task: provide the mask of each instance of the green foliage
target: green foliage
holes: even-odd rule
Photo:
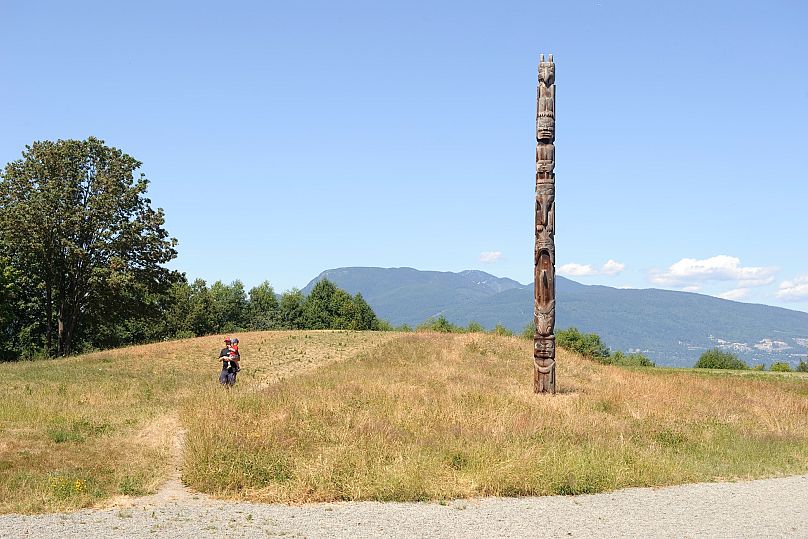
[[[577,352],[586,357],[597,361],[602,364],[635,367],[655,367],[655,363],[642,353],[631,353],[627,354],[619,350],[613,352],[602,343],[600,336],[594,333],[584,334],[574,327],[556,332],[556,342],[558,346]],[[532,324],[523,329],[523,336],[527,339],[529,332],[531,339],[534,329]]]
[[[19,354],[15,349],[15,338],[19,330],[15,326],[16,312],[20,307],[20,288],[17,282],[20,277],[19,272],[9,264],[7,259],[0,257],[0,360],[10,359]]]
[[[533,340],[535,336],[536,330],[534,323],[530,323],[525,326],[520,334],[522,338],[529,340]]]
[[[784,362],[775,362],[770,366],[770,371],[775,372],[790,372],[792,371],[791,367],[788,363]]]
[[[379,319],[378,322],[378,331],[396,331],[396,327],[395,329],[390,322],[386,320]]]
[[[765,364],[761,363],[762,364],[757,364],[752,367],[752,370],[757,371],[765,371]]]
[[[798,365],[796,369],[797,372],[808,372],[808,361],[805,361],[801,360]]]
[[[250,289],[248,305],[246,309],[246,317],[247,325],[250,329],[259,330],[264,330],[275,329],[281,327],[280,310],[279,302],[274,290],[269,281],[264,281],[259,285]]]
[[[238,280],[236,280],[229,285],[225,285],[221,281],[217,281],[209,288],[209,294],[211,299],[214,322],[217,331],[230,332],[245,327],[247,320],[247,299],[243,284]]]
[[[444,315],[440,315],[436,318],[430,318],[425,321],[416,328],[416,331],[433,331],[445,333],[460,333],[464,332],[463,328],[450,323]]]
[[[146,194],[149,180],[135,174],[141,163],[118,149],[106,146],[102,140],[91,137],[86,140],[40,141],[26,147],[21,159],[8,164],[0,176],[0,256],[5,256],[8,265],[26,276],[18,279],[17,284],[31,301],[20,306],[18,334],[50,354],[64,355],[70,353],[83,338],[92,343],[97,328],[151,317],[158,306],[156,295],[165,294],[173,281],[173,273],[162,265],[176,256],[175,244],[163,227],[164,217],[161,209],[154,210]],[[145,324],[138,329],[133,326],[128,329],[142,332]]]
[[[141,480],[138,478],[129,475],[125,475],[121,480],[119,484],[119,493],[128,496],[140,496],[145,495],[146,491]]]
[[[602,342],[599,335],[592,333],[584,334],[574,327],[563,330],[556,331],[556,341],[557,345],[566,349],[577,352],[586,357],[602,361],[608,359],[610,351]]]
[[[493,334],[500,336],[513,336],[513,332],[505,327],[501,324],[497,324],[493,330],[492,331]]]
[[[205,335],[213,332],[217,329],[217,322],[213,305],[213,299],[210,294],[209,290],[205,281],[201,279],[196,279],[193,284],[187,287],[188,301],[187,320],[183,329],[190,331],[197,335]]]
[[[470,321],[466,329],[467,333],[481,333],[485,332],[485,328],[482,325],[475,321]]]
[[[304,313],[305,327],[309,329],[329,329],[335,326],[341,313],[341,308],[347,294],[343,290],[340,295],[336,286],[326,278],[316,283],[306,299],[303,309]]]
[[[280,319],[283,328],[288,329],[301,329],[305,327],[304,306],[307,300],[300,290],[294,288],[291,290],[283,293],[279,302]]]
[[[697,368],[725,369],[734,369],[739,370],[748,369],[748,365],[733,354],[716,348],[703,352],[694,367]]]
[[[358,293],[353,297],[354,311],[354,318],[351,324],[351,329],[360,330],[380,330],[380,321],[370,306],[364,299],[360,293]]]
[[[608,359],[611,364],[623,366],[644,367],[655,367],[655,363],[646,356],[640,353],[632,353],[626,354],[618,350],[610,355]]]
[[[358,292],[354,297],[336,286],[327,279],[321,279],[313,288],[303,306],[303,318],[306,329],[340,329],[363,330],[375,330],[379,328],[379,321],[372,309]]]

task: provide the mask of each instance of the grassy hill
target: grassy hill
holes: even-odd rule
[[[622,487],[804,473],[808,470],[808,376],[796,373],[747,373],[743,375],[666,369],[630,369],[596,364],[560,350],[558,396],[532,395],[530,341],[482,334],[384,333],[332,331],[254,333],[241,335],[244,368],[236,387],[228,391],[217,385],[219,336],[108,351],[63,360],[0,364],[4,385],[0,402],[0,512],[36,512],[89,506],[114,496],[152,493],[169,473],[172,443],[185,432],[182,479],[192,488],[226,498],[294,502],[349,499],[418,500],[476,496],[598,492]]]

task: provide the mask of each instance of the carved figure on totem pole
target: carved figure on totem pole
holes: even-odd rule
[[[547,62],[541,54],[538,73],[536,130],[536,186],[534,272],[534,393],[556,393],[555,370],[555,248],[554,244],[555,224],[555,178],[554,174],[555,158],[555,68],[552,55],[548,56]]]

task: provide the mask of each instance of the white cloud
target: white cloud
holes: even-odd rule
[[[561,275],[572,276],[585,276],[608,275],[615,275],[621,272],[625,269],[625,265],[611,259],[602,265],[600,269],[596,268],[589,264],[570,263],[562,265],[558,268],[557,273]]]
[[[557,271],[557,274],[571,276],[579,276],[596,275],[597,272],[593,266],[574,263],[569,263],[560,266]]]
[[[611,259],[610,259],[602,266],[601,270],[602,274],[609,275],[613,275],[621,273],[625,268],[624,264]]]
[[[679,288],[691,287],[707,281],[737,281],[737,288],[744,288],[768,285],[774,281],[774,276],[778,269],[773,267],[747,267],[741,266],[740,258],[724,255],[720,255],[701,260],[689,258],[684,258],[673,264],[665,271],[652,270],[648,278],[654,284]]]
[[[502,258],[502,252],[498,251],[488,251],[486,252],[481,252],[479,256],[479,261],[486,263],[494,263]]]
[[[749,288],[740,287],[725,292],[717,295],[720,298],[731,300],[739,300],[747,298],[749,295]]]
[[[696,285],[692,285],[690,286],[686,286],[682,288],[683,291],[688,292],[692,292],[694,293],[699,291],[702,289],[698,286]]]
[[[808,300],[808,275],[801,275],[792,280],[786,280],[780,283],[776,296],[781,299],[788,301],[804,301]]]

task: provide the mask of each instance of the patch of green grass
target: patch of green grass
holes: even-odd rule
[[[119,490],[120,494],[131,496],[142,496],[147,492],[141,479],[126,474],[120,481],[119,486]]]

